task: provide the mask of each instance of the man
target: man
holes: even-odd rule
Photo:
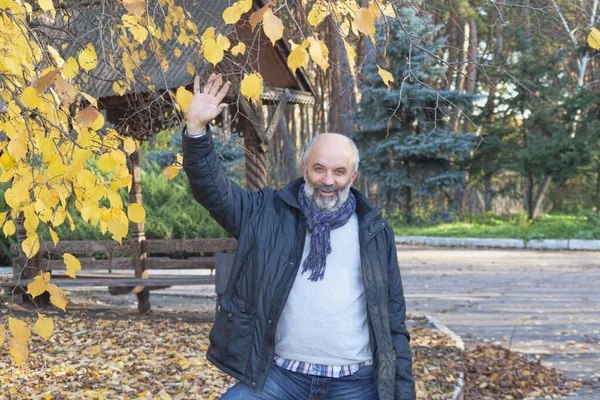
[[[200,93],[198,76],[194,82],[194,95],[187,114],[187,127],[183,134],[184,167],[195,198],[239,243],[226,291],[221,299],[215,322],[209,336],[210,342],[207,357],[213,364],[239,380],[222,398],[227,399],[302,399],[411,400],[416,399],[408,332],[405,326],[405,306],[393,232],[377,210],[352,185],[358,174],[359,154],[353,142],[340,134],[320,134],[307,146],[302,161],[303,178],[298,178],[281,189],[265,188],[254,193],[241,188],[226,177],[215,152],[208,125],[227,105],[222,103],[230,84],[221,85],[221,78],[213,73]]]

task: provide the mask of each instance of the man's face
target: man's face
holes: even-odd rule
[[[323,211],[330,211],[340,206],[347,200],[351,186],[359,172],[353,170],[353,153],[350,144],[342,138],[334,136],[324,135],[313,144],[307,163],[302,165],[305,181],[304,189],[307,196],[317,209]]]

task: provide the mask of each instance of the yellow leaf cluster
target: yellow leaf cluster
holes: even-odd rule
[[[243,14],[249,11],[252,7],[252,0],[240,0],[235,3],[231,6],[224,10],[222,17],[226,24],[233,24],[237,23]]]

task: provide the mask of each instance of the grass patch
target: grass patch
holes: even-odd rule
[[[436,224],[408,225],[395,222],[394,229],[396,235],[407,236],[427,236],[463,238],[467,237],[476,238],[512,238],[528,240],[537,239],[600,239],[600,221],[593,215],[580,215],[550,214],[542,216],[539,221],[533,223],[529,222],[519,214],[503,216],[494,216],[490,215],[476,216],[469,214],[458,216],[456,221]]]

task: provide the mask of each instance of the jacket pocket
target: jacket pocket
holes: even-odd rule
[[[221,299],[213,328],[209,335],[209,339],[211,347],[211,352],[215,357],[219,361],[226,366],[242,374],[246,373],[246,367],[252,346],[255,314],[256,310],[251,304],[239,298],[225,294]]]

